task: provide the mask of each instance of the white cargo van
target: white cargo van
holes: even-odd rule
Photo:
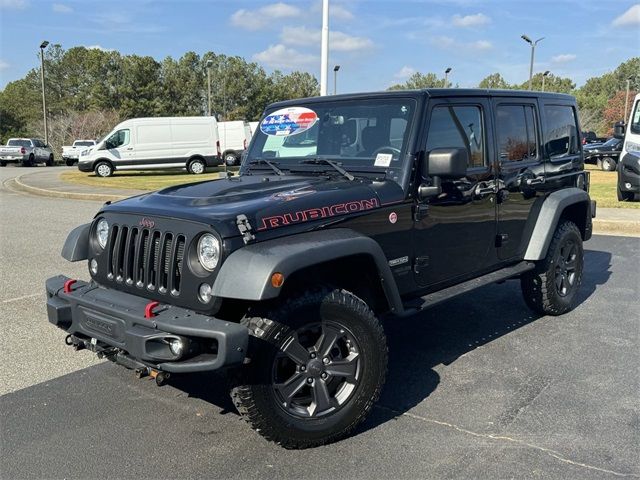
[[[247,147],[251,138],[251,132],[249,124],[244,121],[224,121],[218,123],[218,129],[221,147],[223,161],[230,166],[239,164],[243,152]]]
[[[210,117],[162,117],[129,119],[119,124],[102,140],[94,147],[80,153],[78,164],[79,170],[87,172],[94,171],[98,176],[107,177],[113,174],[114,170],[132,170],[185,168],[192,174],[203,174],[207,166],[216,166],[221,163],[220,146],[216,118]]]

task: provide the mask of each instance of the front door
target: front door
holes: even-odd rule
[[[458,179],[442,180],[442,193],[423,202],[418,201],[416,205],[414,238],[415,246],[414,273],[418,284],[423,287],[435,287],[439,284],[453,282],[488,268],[496,262],[495,255],[496,216],[495,207],[495,173],[490,161],[494,145],[486,140],[492,137],[488,119],[489,105],[486,98],[462,98],[446,100],[432,100],[429,105],[428,128],[425,149],[425,162],[430,151],[436,148],[462,148],[468,151],[469,161],[466,177]],[[430,182],[428,178],[418,182]]]
[[[121,166],[131,165],[135,163],[136,155],[131,139],[131,129],[122,129],[113,133],[105,143],[105,147],[108,151],[111,159],[116,167]]]

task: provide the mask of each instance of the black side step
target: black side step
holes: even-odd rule
[[[498,270],[484,275],[424,296],[417,300],[417,304],[414,302],[405,305],[404,315],[409,315],[436,305],[451,298],[489,284],[503,281],[521,274],[534,268],[536,263],[524,261],[515,265]]]

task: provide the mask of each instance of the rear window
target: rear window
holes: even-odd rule
[[[577,125],[574,109],[570,106],[550,105],[545,106],[546,120],[546,141],[545,145],[547,154],[551,158],[579,154],[579,143]]]
[[[88,141],[76,141],[78,142],[74,142],[74,146],[93,146],[94,144],[94,142]]]
[[[31,147],[31,142],[28,140],[23,140],[13,139],[8,141],[7,145],[10,146],[30,147]]]

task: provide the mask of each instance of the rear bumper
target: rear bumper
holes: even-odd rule
[[[98,352],[110,352],[115,355],[124,352],[139,364],[162,371],[180,373],[216,370],[222,367],[241,364],[245,358],[248,340],[248,331],[245,326],[200,314],[190,310],[170,305],[158,305],[153,311],[155,316],[145,319],[145,308],[149,305],[149,300],[126,293],[100,287],[96,284],[79,281],[73,284],[69,293],[64,292],[64,284],[70,279],[64,276],[57,276],[46,280],[48,318],[50,322],[89,345],[93,345]],[[179,339],[184,343],[186,353],[180,356],[174,355],[169,348],[168,340]]]

